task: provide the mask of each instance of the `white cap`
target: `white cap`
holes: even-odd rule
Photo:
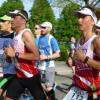
[[[24,10],[16,10],[12,12],[9,12],[9,16],[14,17],[12,16],[17,16],[18,15],[25,19],[27,22],[28,20],[28,13]]]
[[[95,26],[100,27],[100,21],[99,19]]]
[[[52,29],[52,24],[49,22],[44,22],[39,26],[44,27],[48,27]]]
[[[96,25],[97,21],[97,18],[94,12],[88,8],[84,8],[75,12],[75,14],[77,17],[79,13],[85,15],[91,16],[93,19]]]

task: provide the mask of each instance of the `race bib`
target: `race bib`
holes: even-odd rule
[[[64,96],[63,100],[87,100],[88,99],[88,95],[87,91],[81,90],[80,88],[76,87],[72,87],[65,97]]]

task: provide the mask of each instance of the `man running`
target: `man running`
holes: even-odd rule
[[[12,12],[9,13],[12,18],[13,18],[12,23],[13,28],[15,28],[16,34],[14,40],[14,49],[10,47],[6,48],[5,52],[7,57],[16,58],[16,63],[17,67],[16,68],[16,79],[13,80],[7,90],[6,96],[5,100],[19,100],[17,99],[21,96],[19,95],[24,92],[25,88],[27,88],[30,92],[33,97],[37,100],[45,100],[45,96],[41,86],[40,79],[40,75],[38,70],[35,65],[39,58],[39,56],[37,48],[35,43],[34,38],[31,31],[26,26],[26,25],[28,21],[28,15],[26,11],[24,10],[14,10],[16,11]]]

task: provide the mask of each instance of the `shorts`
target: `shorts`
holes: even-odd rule
[[[88,96],[88,100],[94,100],[93,98],[93,96]],[[100,94],[99,96],[98,94],[97,99],[94,99],[96,100],[100,100]]]
[[[55,76],[55,67],[50,67],[46,68],[46,71],[45,72],[41,71],[41,76],[42,82],[48,84],[49,86],[53,86],[55,83],[55,78],[54,80]]]
[[[33,97],[37,100],[45,100],[45,95],[41,85],[40,76],[40,74],[37,75],[30,78],[16,78],[12,81],[7,90],[6,96],[10,98],[10,99],[17,100],[18,100],[20,96],[24,91],[26,88],[27,88]]]
[[[0,80],[0,95],[2,95],[4,91],[5,91],[12,80],[13,78],[14,80],[15,75],[13,74],[5,74],[4,77],[3,76]]]

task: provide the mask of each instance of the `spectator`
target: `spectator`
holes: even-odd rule
[[[42,80],[44,83],[45,88],[46,86],[46,90],[48,95],[51,99],[51,100],[55,100],[55,93],[53,89],[53,86],[55,82],[54,83],[55,71],[54,59],[60,57],[60,51],[57,41],[50,33],[52,29],[52,24],[49,22],[44,22],[40,25],[41,27],[41,35],[39,39],[39,48],[40,58],[39,67],[41,71],[43,77],[41,78],[44,80]]]
[[[100,21],[99,19],[95,26],[96,34],[99,35],[100,35]]]
[[[0,81],[1,86],[0,89],[0,95],[2,95],[4,91],[5,91],[11,80],[12,79],[14,78],[15,74],[15,68],[14,59],[11,59],[5,56],[4,52],[4,48],[10,45],[12,45],[13,40],[12,39],[14,38],[15,32],[12,31],[11,24],[11,17],[6,15],[5,15],[1,17],[0,18],[0,25],[1,29],[0,42],[0,61],[1,65],[0,63],[1,66],[0,67],[3,68],[3,74],[2,72],[3,76]],[[6,81],[4,83],[4,80],[8,80]]]
[[[73,57],[75,50],[76,42],[76,38],[73,36],[72,35],[70,42],[71,42],[70,45],[70,56]]]
[[[75,66],[71,65],[73,56],[75,51],[76,45],[76,40],[75,36],[71,36],[70,41],[70,47],[69,56],[66,62],[66,63],[70,68],[71,66],[71,68],[73,72],[74,75],[75,73]]]
[[[41,34],[41,28],[37,23],[34,28],[35,40],[37,47],[38,45],[39,38]]]
[[[77,43],[76,49],[73,57],[73,61],[75,66],[75,73],[73,77],[73,84],[70,90],[66,96],[63,100],[70,100],[76,97],[81,99],[82,100],[99,100],[100,98],[100,75],[99,77],[100,69],[100,45],[99,40],[100,42],[100,37],[95,34],[93,30],[94,27],[97,21],[97,19],[95,13],[89,8],[82,8],[82,9],[75,12],[75,16],[78,18],[79,28],[81,32],[81,37]]]
[[[36,61],[38,61],[39,56],[37,48],[35,44],[34,38],[30,29],[26,28],[26,26],[28,19],[28,15],[26,11],[24,10],[16,10],[14,11],[9,13],[9,15],[13,18],[12,23],[13,28],[15,28],[16,34],[16,36],[14,38],[14,49],[10,47],[6,48],[5,50],[6,56],[13,58],[16,58],[17,67],[16,68],[16,77],[10,84],[7,90],[6,96],[4,100],[19,100],[17,99],[21,96],[19,95],[24,92],[25,88],[27,88],[30,92],[33,97],[37,100],[45,100],[45,96],[43,90],[41,86],[40,79],[40,75],[38,70],[35,65]]]

